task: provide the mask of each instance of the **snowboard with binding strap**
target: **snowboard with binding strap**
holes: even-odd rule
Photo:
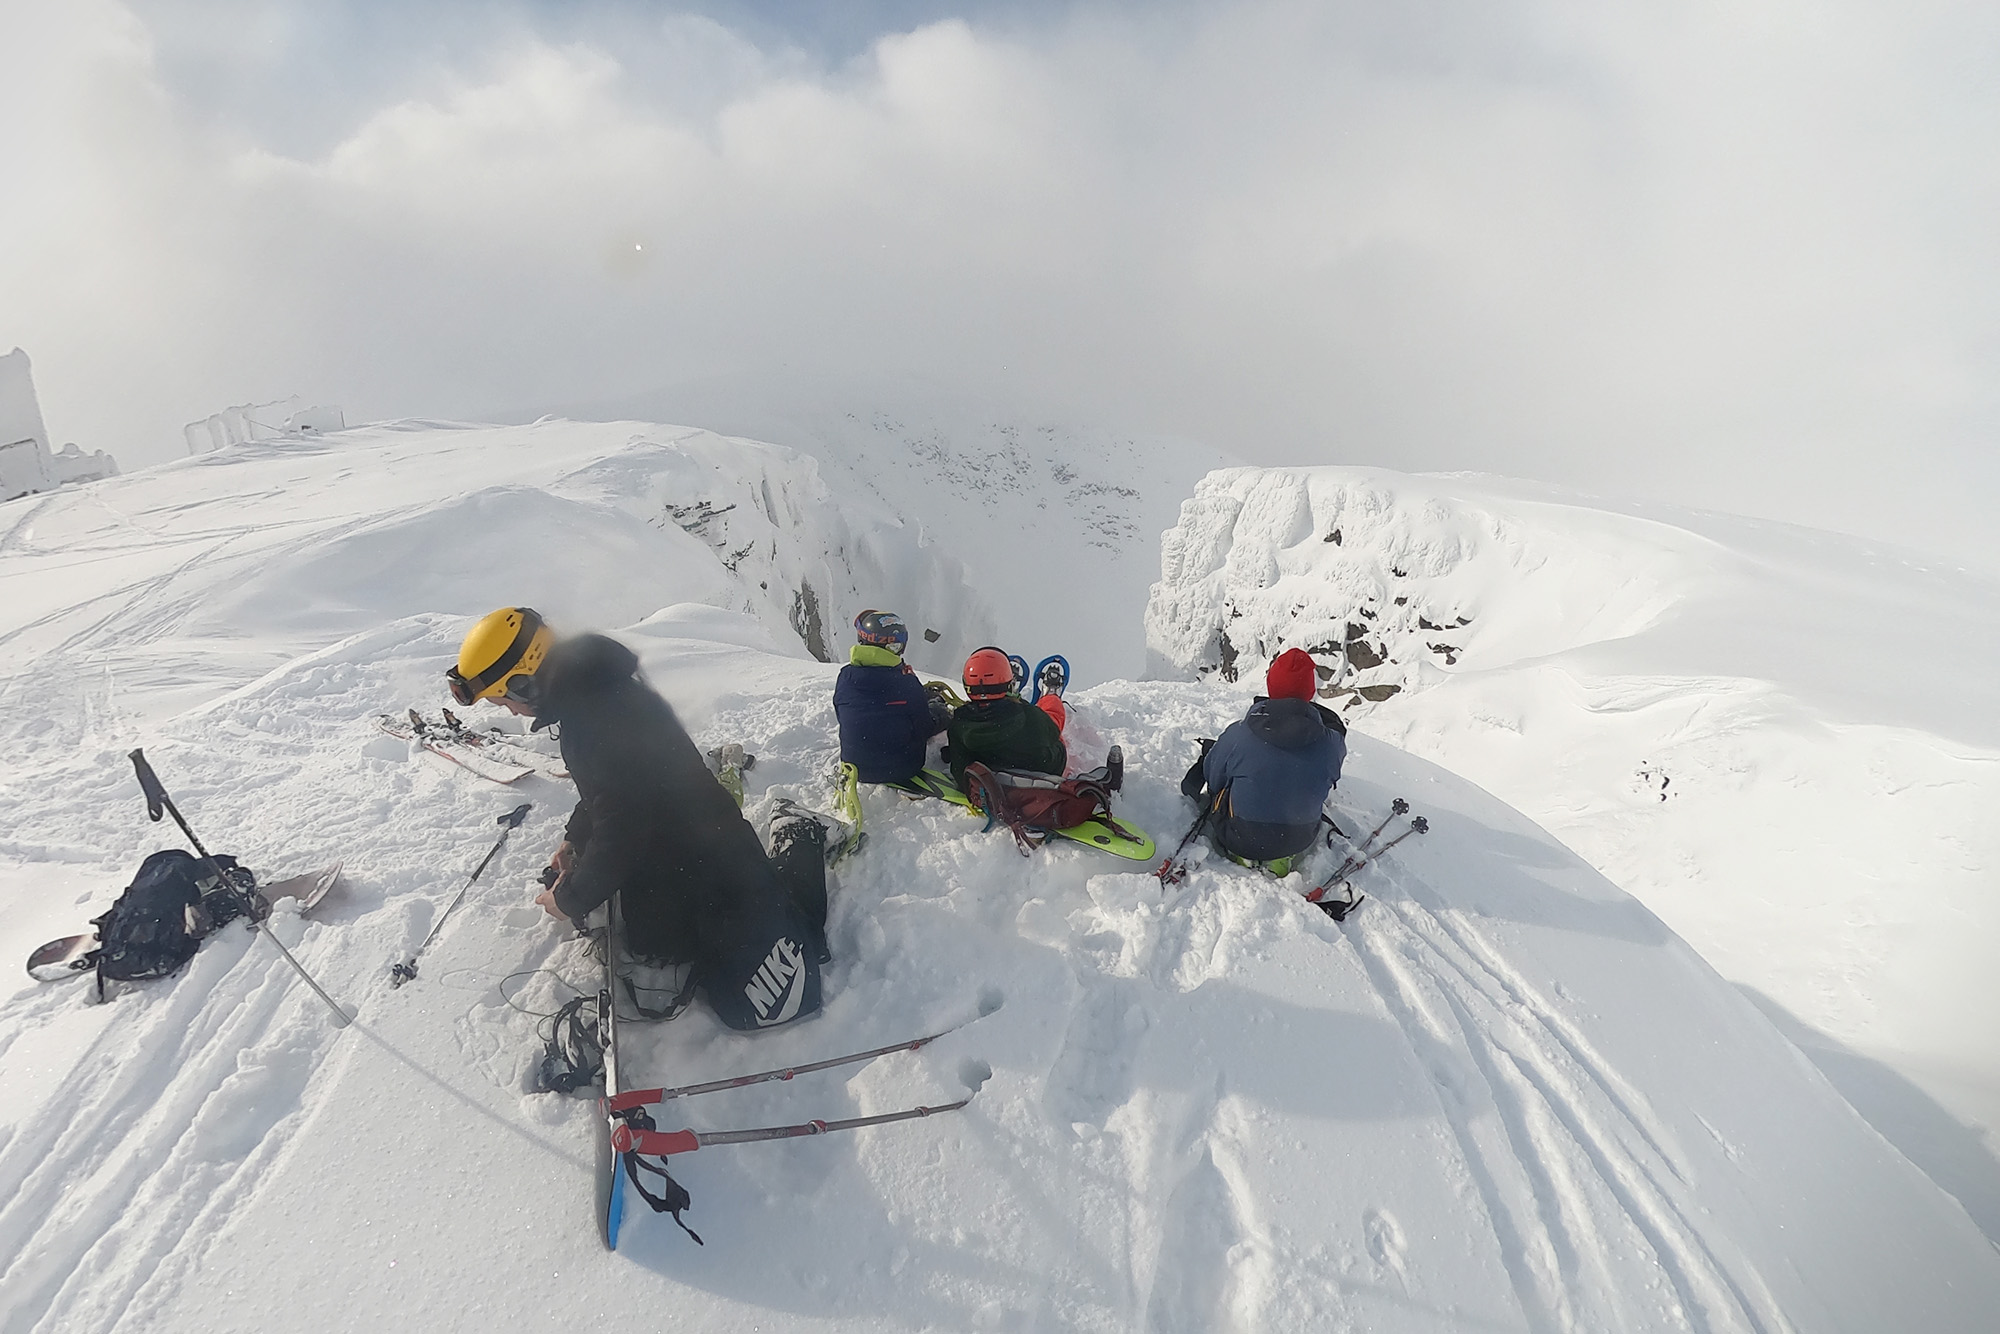
[[[1154,841],[1135,826],[1124,826],[1122,831],[1095,819],[1065,828],[1048,831],[1052,836],[1129,860],[1150,862],[1157,850]],[[928,768],[920,770],[907,784],[887,784],[883,785],[914,795],[942,799],[984,820],[985,815],[952,781],[949,774]]]
[[[44,982],[88,974],[94,968],[99,941],[95,931],[55,939],[34,950],[27,960],[26,970],[33,979]],[[271,902],[288,897],[298,900],[301,914],[311,911],[338,882],[343,863],[336,862],[327,867],[257,888]]]

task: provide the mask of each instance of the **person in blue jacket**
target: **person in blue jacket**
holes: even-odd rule
[[[1260,864],[1280,875],[1288,873],[1295,858],[1313,845],[1327,798],[1340,776],[1346,753],[1345,724],[1337,714],[1315,703],[1316,671],[1312,657],[1295,647],[1278,656],[1267,672],[1268,696],[1259,696],[1244,719],[1231,725],[1191,768],[1181,784],[1184,794],[1212,809],[1206,829],[1221,851],[1239,861]]]
[[[843,762],[855,765],[859,781],[874,783],[906,783],[924,766],[929,739],[949,725],[949,711],[932,697],[902,656],[908,640],[908,629],[896,613],[866,610],[854,620],[857,642],[836,681],[834,701]]]

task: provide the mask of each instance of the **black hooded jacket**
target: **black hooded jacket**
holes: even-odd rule
[[[755,832],[713,775],[667,703],[637,677],[638,659],[628,648],[602,635],[584,635],[555,644],[535,678],[541,690],[534,727],[560,724],[561,753],[580,795],[565,834],[577,858],[556,889],[556,906],[576,921],[619,891],[627,941],[637,953],[679,961],[711,956],[769,936],[774,917],[787,917],[789,903]]]

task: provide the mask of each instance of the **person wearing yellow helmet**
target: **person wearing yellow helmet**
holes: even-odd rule
[[[534,730],[557,725],[562,755],[579,796],[552,864],[559,877],[537,900],[554,918],[576,922],[617,895],[625,950],[635,958],[693,966],[693,981],[725,1024],[742,1029],[770,1027],[815,1012],[820,1006],[820,964],[826,960],[823,839],[783,839],[775,861],[714,776],[666,701],[639,678],[637,655],[606,635],[586,634],[558,640],[532,609],[517,607],[495,611],[474,625],[446,677],[454,699],[466,704],[483,699],[534,719]]]
[[[446,672],[450,694],[462,706],[469,706],[480,700],[493,700],[519,714],[533,713],[534,677],[554,643],[554,635],[532,608],[512,607],[499,609],[481,618],[464,638],[456,664]]]

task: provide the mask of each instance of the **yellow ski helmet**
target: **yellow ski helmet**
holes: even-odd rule
[[[447,670],[450,693],[462,705],[507,694],[532,703],[532,679],[555,638],[536,611],[526,607],[501,608],[480,619],[463,640],[456,666]]]

